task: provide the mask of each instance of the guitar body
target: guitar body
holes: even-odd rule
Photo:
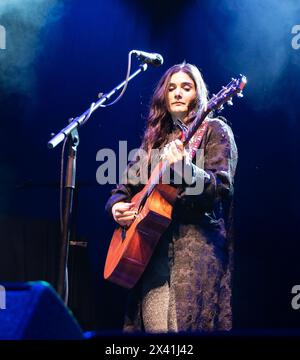
[[[158,184],[147,199],[143,208],[134,221],[127,230],[120,227],[115,230],[111,241],[106,260],[104,271],[104,278],[113,282],[123,287],[132,288],[138,281],[145,269],[161,236],[170,224],[171,220],[173,205],[177,196],[177,191],[174,187],[164,184]],[[132,197],[132,202],[138,203],[144,194],[144,190]]]

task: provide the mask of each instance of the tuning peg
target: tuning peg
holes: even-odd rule
[[[218,107],[217,111],[218,113],[222,111],[223,111],[224,107],[222,104],[220,107]]]
[[[227,100],[227,104],[230,106],[233,106],[232,98],[229,98],[228,102]]]
[[[237,93],[237,97],[242,98],[244,96],[242,92],[238,92],[240,93]]]

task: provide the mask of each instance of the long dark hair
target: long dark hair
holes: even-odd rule
[[[182,64],[178,64],[173,66],[166,71],[160,80],[154,91],[150,105],[150,109],[141,148],[146,151],[149,155],[151,150],[155,148],[161,148],[167,141],[167,135],[172,131],[173,123],[171,116],[167,108],[167,96],[170,79],[173,74],[179,72],[184,72],[194,81],[196,92],[196,100],[190,105],[189,114],[201,112],[206,106],[208,101],[208,91],[204,81],[202,75],[197,67],[188,63],[183,62]]]

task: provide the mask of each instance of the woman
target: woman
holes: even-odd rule
[[[161,238],[140,280],[130,292],[124,327],[125,331],[165,332],[230,330],[232,325],[231,298],[232,243],[230,235],[233,181],[237,160],[237,151],[231,128],[219,118],[210,118],[199,148],[204,156],[202,168],[188,160],[187,152],[180,139],[183,128],[188,128],[197,114],[207,107],[207,90],[199,70],[193,65],[183,63],[172,67],[163,75],[154,92],[146,129],[141,147],[148,155],[147,162],[151,160],[151,149],[163,149],[163,155],[173,169],[181,162],[188,163],[192,171],[191,185],[200,179],[205,184],[201,194],[189,195],[184,180],[181,185],[173,185],[179,188],[177,199],[173,211],[171,224]],[[107,210],[120,226],[130,226],[136,215],[135,204],[131,202],[132,197],[143,188],[141,183],[129,182],[119,185],[113,191],[106,205]]]

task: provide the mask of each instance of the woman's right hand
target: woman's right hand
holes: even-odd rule
[[[134,207],[135,203],[119,202],[115,204],[114,204],[112,208],[112,214],[114,219],[119,225],[124,226],[129,226],[134,220],[136,218],[137,212]]]

